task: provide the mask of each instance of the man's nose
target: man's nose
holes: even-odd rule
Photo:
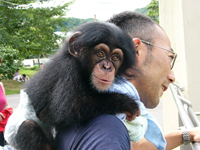
[[[170,83],[176,82],[175,81],[175,77],[174,72],[171,68],[170,74],[169,72],[168,79]]]

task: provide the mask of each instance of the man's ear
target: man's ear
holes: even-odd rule
[[[69,45],[69,53],[75,57],[78,57],[80,55],[80,51],[77,49],[76,42],[77,38],[81,35],[81,32],[78,31],[73,34],[71,36],[68,41]]]
[[[141,43],[141,40],[138,38],[134,38],[132,39],[136,50],[137,51],[139,47]],[[137,53],[138,53],[139,52],[137,52]]]
[[[139,38],[134,38],[132,39],[135,47],[136,53],[137,62],[138,61],[140,61],[140,58],[143,51],[143,46],[144,46]]]

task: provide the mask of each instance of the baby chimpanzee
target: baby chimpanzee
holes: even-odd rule
[[[120,75],[124,74],[131,77],[130,71],[126,70],[132,67],[132,71],[136,63],[136,56],[134,46],[131,38],[119,28],[113,24],[109,23],[92,22],[83,25],[77,28],[73,35],[65,42],[63,47],[60,52],[55,55],[34,77],[28,81],[23,92],[22,90],[21,100],[23,100],[18,109],[21,107],[20,114],[18,115],[16,110],[8,122],[6,132],[8,142],[17,149],[26,150],[53,150],[53,136],[51,129],[65,126],[78,125],[85,123],[94,117],[103,114],[114,114],[122,112],[128,113],[134,116],[137,114],[139,108],[135,101],[125,95],[117,93],[109,93],[104,91],[110,87],[115,78],[120,78]],[[35,112],[37,117],[33,117]],[[21,115],[23,111],[25,115]]]

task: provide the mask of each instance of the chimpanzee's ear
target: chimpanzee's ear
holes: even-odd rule
[[[80,54],[80,50],[78,50],[76,45],[74,44],[76,44],[76,40],[81,34],[82,33],[78,31],[76,32],[72,35],[71,36],[68,41],[69,45],[69,53],[75,57],[78,57]]]

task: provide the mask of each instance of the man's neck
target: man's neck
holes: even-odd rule
[[[134,80],[133,77],[128,77],[125,75],[122,76],[124,77],[131,83],[135,86],[134,83],[135,78]]]

